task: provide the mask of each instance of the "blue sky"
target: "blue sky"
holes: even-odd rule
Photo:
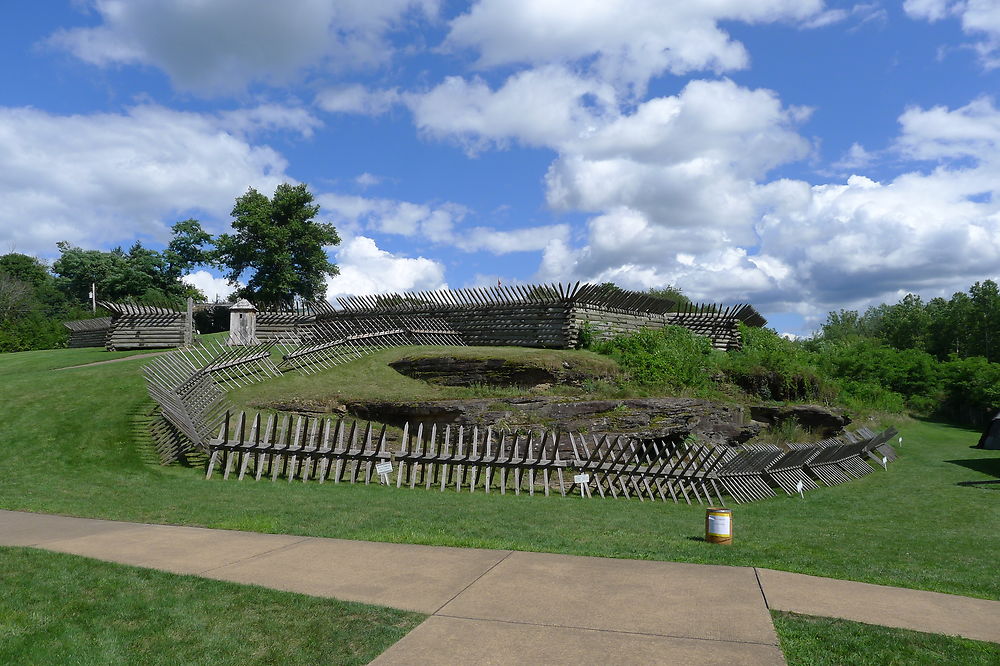
[[[250,186],[270,194],[280,182],[306,182],[344,241],[330,253],[343,272],[329,283],[329,295],[536,281],[612,281],[636,290],[674,284],[699,301],[754,303],[780,331],[807,334],[832,310],[895,301],[908,292],[944,297],[1000,273],[1000,113],[994,96],[1000,76],[1000,4],[994,0],[914,0],[862,3],[809,0],[716,0],[697,4],[648,0],[384,0],[377,2],[318,0],[82,0],[8,3],[0,30],[0,249],[54,259],[57,240],[102,249],[135,242],[162,248],[172,223],[194,215],[214,234],[226,230],[233,201]],[[216,274],[202,270],[189,278],[211,296],[228,291]]]

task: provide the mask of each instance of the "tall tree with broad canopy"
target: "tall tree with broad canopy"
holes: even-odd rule
[[[314,220],[320,208],[304,184],[292,185],[286,183],[278,186],[271,200],[252,188],[237,199],[232,212],[234,233],[220,235],[216,242],[215,263],[227,270],[225,277],[234,286],[247,270],[253,270],[245,285],[237,290],[237,296],[265,303],[290,302],[297,296],[307,300],[323,298],[326,288],[325,277],[339,274],[337,266],[330,261],[324,247],[339,244],[340,238],[332,225]]]

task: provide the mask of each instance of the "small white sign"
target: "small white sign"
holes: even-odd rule
[[[380,475],[390,474],[392,471],[392,463],[387,461],[385,462],[381,462],[376,464],[376,473]]]
[[[901,447],[903,441],[903,437],[901,435],[898,439],[898,443]]]
[[[804,498],[804,485],[802,481],[798,479],[796,486],[796,490],[800,495],[801,498]]]
[[[590,480],[590,474],[579,474],[574,476],[574,483],[579,484],[588,484]]]
[[[887,470],[887,458],[888,457],[884,456],[881,458],[881,462],[885,470]]]

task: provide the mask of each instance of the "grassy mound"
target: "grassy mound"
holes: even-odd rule
[[[252,385],[231,393],[230,397],[236,404],[252,407],[267,408],[279,405],[298,405],[323,411],[346,401],[391,400],[425,400],[487,397],[522,394],[522,389],[492,386],[464,387],[438,385],[405,376],[389,367],[389,363],[405,358],[426,358],[445,355],[457,358],[480,358],[503,359],[541,368],[559,370],[565,362],[578,371],[590,374],[595,378],[618,374],[618,366],[613,360],[592,352],[584,351],[494,347],[423,346],[419,347],[399,347],[382,350],[326,372],[309,375],[292,372],[268,382]],[[555,386],[545,394],[582,394],[588,391]]]

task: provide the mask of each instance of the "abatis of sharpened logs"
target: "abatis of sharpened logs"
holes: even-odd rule
[[[780,488],[789,495],[804,492],[819,488],[806,474],[818,458],[850,468],[854,478],[874,470],[859,457],[896,433],[891,429],[877,435],[869,431],[798,446],[790,451],[773,446],[713,447],[661,439],[649,440],[549,431],[514,431],[493,427],[405,424],[401,432],[389,433],[385,425],[333,417],[227,412],[216,437],[210,441],[206,479],[220,471],[223,479],[377,484],[386,486],[506,494],[534,494],[650,500],[725,505],[725,496],[740,504],[775,496],[774,488]],[[846,480],[833,475],[828,482],[821,474],[817,479],[832,486]],[[866,471],[854,467],[861,462]]]

